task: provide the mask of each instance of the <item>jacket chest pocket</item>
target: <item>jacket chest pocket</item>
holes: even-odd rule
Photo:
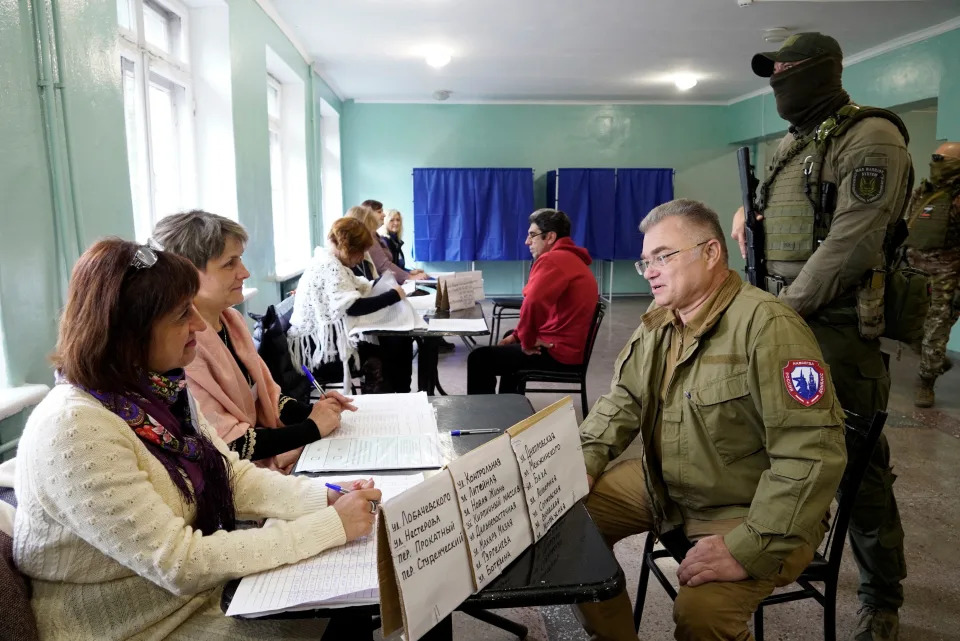
[[[750,396],[746,371],[721,378],[694,391],[690,397],[694,418],[699,423],[699,427],[711,440],[722,462],[728,464],[754,453],[762,448],[761,426],[757,423],[756,412]]]

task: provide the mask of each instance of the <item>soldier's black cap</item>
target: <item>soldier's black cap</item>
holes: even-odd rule
[[[842,59],[842,51],[837,41],[832,37],[816,32],[803,32],[791,36],[781,45],[780,49],[774,52],[762,52],[755,55],[752,59],[752,68],[755,74],[762,77],[772,77],[775,62],[794,62],[829,54]]]

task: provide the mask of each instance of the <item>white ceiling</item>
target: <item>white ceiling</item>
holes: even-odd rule
[[[756,0],[754,5],[742,7],[732,0],[272,0],[277,12],[312,58],[320,72],[343,97],[359,100],[411,101],[430,100],[434,90],[452,90],[451,101],[518,100],[725,102],[766,86],[766,81],[751,74],[749,60],[755,52],[778,48],[761,40],[764,28],[786,27],[793,31],[823,31],[837,38],[848,57],[914,32],[960,18],[960,0],[894,0],[874,1],[822,0],[818,2]],[[438,71],[425,65],[423,48],[434,44],[450,48],[453,62]],[[695,88],[682,93],[661,76],[686,70],[703,78]]]

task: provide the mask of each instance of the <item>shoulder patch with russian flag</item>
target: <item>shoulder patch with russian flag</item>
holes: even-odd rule
[[[822,398],[825,392],[826,378],[825,372],[819,361],[813,360],[790,360],[783,368],[783,382],[789,396],[802,405],[806,407],[812,406]]]

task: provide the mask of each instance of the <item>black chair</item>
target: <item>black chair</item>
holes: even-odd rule
[[[286,394],[302,402],[310,403],[320,396],[299,369],[294,366],[287,344],[286,334],[289,329],[295,299],[292,294],[275,305],[268,306],[264,314],[247,313],[249,317],[256,322],[252,333],[255,347],[270,371],[272,377]],[[338,360],[330,363],[325,363],[314,369],[312,373],[319,384],[325,388],[342,389],[343,370],[342,363]],[[356,394],[362,383],[362,375],[351,366],[351,379],[352,393]]]
[[[523,385],[525,393],[554,393],[579,392],[581,397],[582,414],[585,418],[589,408],[587,396],[587,375],[589,364],[599,329],[605,314],[605,307],[602,301],[598,301],[596,306],[592,324],[588,333],[584,351],[584,358],[582,364],[575,366],[570,366],[570,370],[524,370],[517,373],[518,381]],[[529,382],[552,383],[565,383],[578,384],[579,388],[530,388],[525,386]]]
[[[870,420],[847,411],[845,435],[848,459],[837,494],[838,504],[835,517],[821,552],[816,552],[814,558],[796,581],[798,589],[772,594],[761,602],[754,615],[754,636],[757,641],[763,641],[763,610],[765,606],[806,599],[815,599],[823,608],[824,641],[836,641],[836,606],[837,584],[842,554],[854,502],[874,448],[878,441],[887,418],[887,412],[878,411]],[[684,536],[679,543],[663,539],[664,549],[654,550],[654,537],[648,534],[643,554],[634,615],[635,626],[639,631],[649,575],[651,571],[673,601],[677,596],[677,592],[656,562],[659,558],[673,557],[678,563],[682,560],[690,544]],[[823,591],[812,585],[813,582],[823,583]]]
[[[492,298],[493,306],[491,318],[491,331],[489,340],[489,344],[492,345],[499,341],[499,337],[502,319],[515,319],[519,318],[523,298]]]

